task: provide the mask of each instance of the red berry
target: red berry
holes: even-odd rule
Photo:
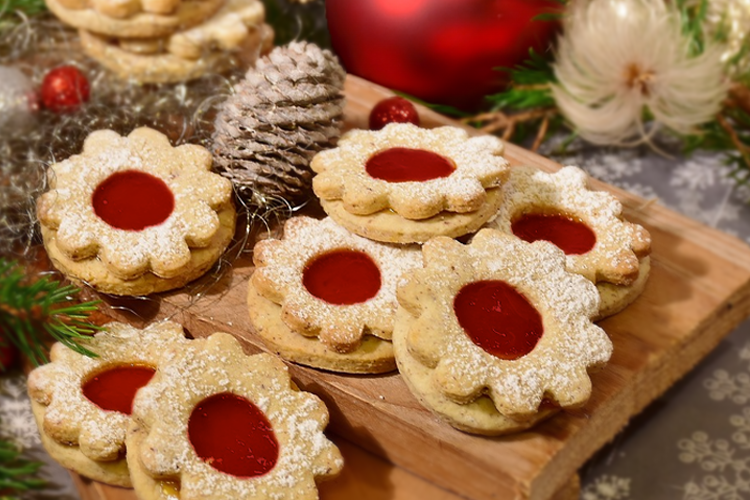
[[[379,130],[389,123],[411,123],[418,126],[420,125],[420,120],[418,112],[411,102],[399,96],[395,96],[390,98],[382,100],[375,105],[370,114],[369,119],[369,128],[372,130]]]
[[[68,65],[58,67],[50,71],[45,77],[42,83],[40,92],[42,101],[45,107],[55,112],[70,112],[75,110],[83,103],[88,101],[90,93],[90,86],[87,78],[77,67]]]

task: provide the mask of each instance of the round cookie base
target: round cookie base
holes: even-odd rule
[[[400,374],[412,393],[424,407],[455,428],[468,433],[491,436],[507,434],[527,429],[556,413],[557,409],[542,409],[529,420],[517,421],[500,414],[489,397],[483,396],[468,404],[458,404],[441,395],[433,384],[432,377],[433,370],[417,361],[409,352],[406,340],[406,335],[413,320],[411,314],[403,308],[399,307],[396,317],[393,335],[393,345]]]
[[[281,306],[263,297],[255,288],[250,280],[247,300],[251,322],[259,335],[267,346],[284,359],[303,365],[336,372],[359,374],[374,374],[390,372],[396,369],[393,348],[391,342],[367,335],[357,349],[352,352],[344,354],[333,351],[315,337],[305,337],[291,330],[281,319]]]
[[[618,285],[602,282],[596,284],[601,299],[599,312],[593,321],[599,321],[620,312],[637,299],[643,291],[646,285],[650,271],[650,257],[647,256],[639,260],[639,274],[635,281],[630,285],[626,286]]]
[[[44,406],[32,400],[31,404],[33,414],[40,432],[41,441],[45,449],[54,460],[64,467],[93,480],[115,486],[131,488],[132,484],[127,463],[125,457],[109,462],[93,460],[84,455],[78,446],[69,446],[59,443],[44,432],[43,421],[45,410]]]
[[[346,212],[342,200],[320,200],[320,204],[327,214],[339,224],[359,236],[378,241],[392,243],[423,243],[436,236],[445,236],[456,238],[477,231],[497,213],[502,202],[501,192],[499,188],[488,189],[485,203],[476,211],[465,213],[442,212],[432,217],[419,220],[413,220],[407,219],[390,210],[384,210],[368,215],[357,215]]]
[[[53,14],[66,24],[78,29],[82,29],[103,35],[125,38],[151,38],[168,36],[178,31],[187,29],[203,22],[217,12],[224,3],[222,0],[182,0],[176,12],[170,15],[164,15],[142,12],[136,14],[125,19],[119,19],[106,16],[91,8],[81,9],[71,9],[66,7],[58,0],[45,0],[46,5]]]
[[[219,258],[231,241],[235,231],[236,211],[231,207],[218,212],[220,228],[208,246],[191,250],[191,260],[184,272],[174,278],[163,278],[149,272],[132,279],[123,279],[112,273],[101,260],[95,257],[78,261],[68,258],[58,247],[56,241],[56,231],[42,226],[41,231],[45,248],[54,266],[75,283],[88,285],[102,293],[120,296],[136,296],[167,291],[181,287],[205,274]]]

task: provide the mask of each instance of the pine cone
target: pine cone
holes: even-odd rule
[[[345,72],[332,53],[308,42],[296,42],[275,49],[267,56],[260,59],[235,88],[235,93],[222,106],[216,118],[213,139],[213,150],[217,171],[233,181],[240,196],[252,205],[266,206],[277,196],[292,202],[297,201],[310,193],[312,174],[308,164],[318,151],[334,147],[341,133],[344,99],[342,94]]]

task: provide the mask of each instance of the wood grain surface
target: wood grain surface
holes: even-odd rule
[[[503,438],[475,437],[452,429],[419,405],[397,373],[379,376],[346,376],[290,365],[293,378],[304,389],[318,394],[329,406],[332,417],[329,431],[398,466],[377,466],[388,473],[374,479],[361,470],[371,467],[356,448],[346,444],[347,472],[340,481],[353,484],[342,497],[324,488],[324,498],[424,498],[517,499],[576,498],[578,489],[576,471],[595,451],[610,440],[635,415],[693,367],[703,357],[750,312],[750,248],[745,243],[679,215],[663,207],[594,181],[593,187],[611,191],[624,202],[626,218],[647,227],[653,238],[652,272],[643,295],[625,311],[600,323],[614,341],[614,355],[605,369],[592,376],[594,388],[591,399],[582,410],[560,414],[529,431]],[[205,336],[217,331],[227,331],[241,340],[249,353],[266,349],[249,324],[246,302],[247,283],[252,271],[250,254],[243,254],[220,279],[182,291],[142,301],[108,299],[112,314],[137,324],[168,317],[182,323],[193,336]],[[383,89],[350,75],[346,88],[347,99],[346,120],[349,127],[366,128],[369,109],[389,93]],[[508,143],[505,157],[514,165],[527,164],[554,171],[560,165]],[[457,123],[421,108],[422,125],[429,127]],[[383,497],[374,489],[357,490],[358,484],[380,483],[386,476],[392,487]],[[126,497],[104,495],[92,499],[122,500]]]

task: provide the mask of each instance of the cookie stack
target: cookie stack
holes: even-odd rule
[[[578,408],[588,400],[592,386],[588,373],[606,364],[613,344],[594,320],[623,309],[642,291],[648,274],[649,235],[644,229],[621,219],[621,204],[610,194],[588,190],[584,172],[570,166],[555,174],[510,165],[502,156],[504,144],[492,136],[469,137],[464,130],[450,126],[427,130],[413,125],[393,123],[378,131],[354,130],[344,135],[336,148],[318,153],[312,161],[313,188],[329,217],[320,221],[299,217],[286,222],[283,239],[257,243],[248,298],[251,322],[269,347],[290,361],[330,370],[348,372],[382,372],[391,368],[390,355],[409,388],[423,405],[458,429],[476,434],[495,435],[526,429],[561,408]],[[615,298],[603,307],[602,298],[609,294]]]
[[[252,64],[262,52],[270,50],[273,37],[272,29],[264,23],[265,11],[261,0],[46,0],[47,6],[62,21],[78,29],[85,52],[121,77],[144,83],[178,82],[197,78],[208,72],[220,72],[238,64],[246,66]]]
[[[336,475],[344,465],[340,452],[322,433],[328,421],[328,410],[318,396],[296,389],[283,362],[268,354],[246,355],[238,341],[229,334],[219,332],[202,339],[186,340],[182,326],[169,321],[155,323],[142,330],[120,323],[108,323],[106,331],[79,342],[99,356],[91,359],[57,342],[51,349],[51,363],[32,370],[28,379],[29,395],[44,447],[58,463],[91,479],[118,486],[133,487],[141,500],[167,500],[177,498],[318,498],[316,482]]]

